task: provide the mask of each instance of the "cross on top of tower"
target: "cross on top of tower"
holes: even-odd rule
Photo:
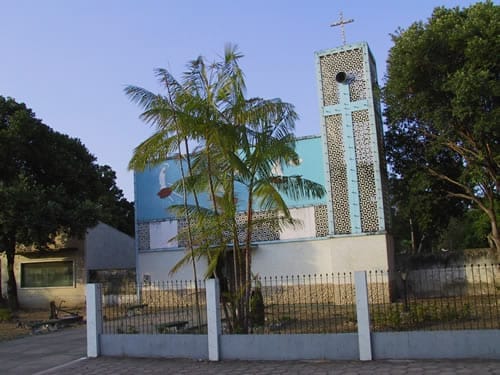
[[[341,10],[339,21],[335,22],[330,25],[330,27],[333,27],[340,26],[341,28],[342,37],[343,45],[347,45],[346,44],[345,30],[344,25],[354,22],[354,19],[347,19],[347,20],[343,18],[343,14]]]

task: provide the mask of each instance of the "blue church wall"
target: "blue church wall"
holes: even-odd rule
[[[172,184],[181,178],[179,162],[173,159],[169,159],[157,166],[148,168],[143,171],[134,173],[136,216],[137,222],[158,221],[175,218],[169,210],[169,206],[182,204],[183,200],[182,193],[171,191]],[[297,166],[284,166],[281,174],[287,176],[298,175],[325,186],[325,179],[324,164],[322,156],[322,144],[320,136],[311,136],[298,139],[296,146],[296,150],[302,162]],[[293,200],[284,196],[285,201],[290,208],[326,204],[326,197],[321,199],[309,199]],[[244,211],[247,202],[244,187],[240,186],[237,191],[239,210]],[[207,195],[201,195],[199,199],[201,204],[206,207],[210,207],[210,202]],[[194,204],[192,197],[188,197],[188,204]]]
[[[183,204],[183,196],[177,192],[171,191],[171,193],[163,198],[159,197],[161,189],[169,189],[171,185],[181,177],[181,175],[178,161],[170,159],[157,166],[148,168],[143,171],[134,173],[136,220],[139,222],[164,220],[175,217],[168,209],[171,205]],[[193,204],[192,199],[188,199],[188,203]]]
[[[322,156],[322,144],[320,136],[311,136],[298,139],[296,146],[296,152],[299,154],[301,163],[297,166],[286,166],[283,170],[283,175],[287,176],[294,175],[300,175],[304,178],[320,184],[324,187],[326,182],[325,177],[324,164]],[[285,196],[285,201],[290,208],[295,207],[311,206],[312,205],[326,204],[326,197],[319,199],[309,199],[293,200]]]

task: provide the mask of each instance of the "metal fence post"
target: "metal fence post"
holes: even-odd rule
[[[219,340],[221,333],[220,299],[219,279],[208,279],[206,282],[206,294],[207,316],[208,347],[209,361],[220,361],[220,349]]]
[[[365,271],[355,271],[355,276],[356,306],[357,316],[358,340],[360,360],[372,360],[371,336],[370,331],[370,325],[367,282]]]
[[[87,357],[98,357],[100,354],[100,336],[102,332],[102,303],[101,284],[86,284],[86,318],[87,340]]]

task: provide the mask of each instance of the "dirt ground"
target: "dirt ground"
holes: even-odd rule
[[[50,315],[50,311],[48,310],[21,310],[17,312],[13,315],[12,319],[8,321],[0,321],[0,341],[5,341],[30,335],[33,333],[29,325],[30,323],[38,321],[43,321],[48,319]]]

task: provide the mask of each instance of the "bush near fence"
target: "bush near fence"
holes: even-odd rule
[[[391,303],[383,303],[370,299],[370,313],[372,330],[377,331],[436,330],[489,329],[500,329],[500,265],[496,264],[488,265],[475,265],[458,267],[435,268],[400,271],[392,274],[394,297]],[[371,285],[371,280],[377,279],[378,274],[368,272],[368,284]]]

